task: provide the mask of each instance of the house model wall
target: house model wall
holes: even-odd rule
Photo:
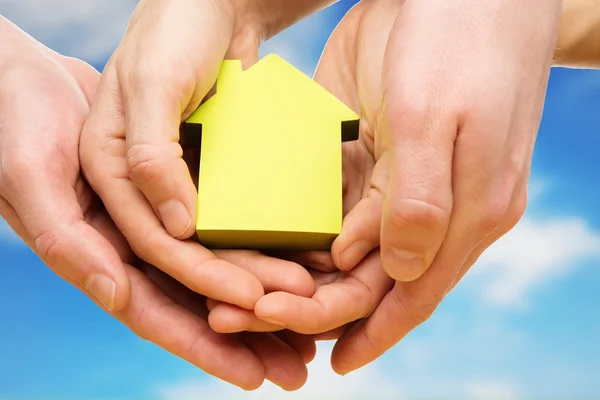
[[[358,115],[314,81],[278,56],[269,55],[244,72],[240,61],[228,60],[223,63],[218,79],[216,94],[199,107],[184,124],[201,135],[200,167],[199,172],[197,233],[201,243],[210,248],[297,249],[325,250],[329,247],[342,228],[342,140],[353,140],[358,138]]]

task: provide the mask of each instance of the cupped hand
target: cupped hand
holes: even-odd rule
[[[0,45],[0,213],[17,233],[54,272],[82,289],[110,310],[121,310],[127,304],[130,294],[130,286],[118,254],[98,230],[105,222],[96,219],[93,210],[93,196],[79,172],[78,144],[81,128],[88,113],[90,98],[95,90],[100,75],[93,68],[79,60],[63,57],[46,48],[5,19],[0,16],[0,33],[3,39]]]
[[[207,301],[210,311],[209,320],[212,328],[218,332],[243,331],[278,331],[286,328],[306,335],[315,335],[319,339],[330,339],[338,337],[357,321],[369,316],[393,286],[393,281],[382,268],[379,249],[374,249],[354,268],[348,271],[341,271],[336,265],[330,252],[278,252],[277,256],[307,266],[318,288],[312,297],[308,298],[280,291],[268,294],[259,300],[253,312],[233,305],[211,300]],[[315,80],[356,112],[361,112],[362,107],[372,107],[377,104],[381,85],[381,69],[386,42],[399,7],[399,2],[375,7],[374,2],[363,1],[353,8],[344,18],[333,33],[326,46],[315,74]],[[345,216],[372,190],[370,180],[377,162],[370,154],[362,139],[367,132],[367,120],[361,115],[361,141],[343,143],[343,208]]]
[[[343,324],[351,324],[324,336],[330,338],[343,334],[334,348],[332,363],[336,372],[347,373],[375,359],[427,319],[484,250],[512,228],[520,218],[525,207],[529,169],[555,43],[560,3],[555,1],[525,4],[515,1],[476,2],[465,0],[457,2],[365,0],[352,9],[335,31],[317,69],[316,80],[361,114],[360,142],[344,144],[345,212],[344,226],[332,249],[333,263],[346,273],[338,273],[329,284],[321,285],[311,300],[284,293],[270,293],[257,303],[254,311],[260,322],[246,312],[225,304],[213,305],[210,325],[224,328],[223,315],[264,330],[286,328],[313,335]],[[393,282],[382,271],[397,281],[389,292],[385,288]],[[366,317],[356,325],[350,322]]]
[[[195,231],[197,191],[188,167],[183,155],[179,132],[181,122],[195,110],[213,86],[224,58],[241,59],[246,67],[257,61],[260,32],[253,24],[244,22],[245,15],[231,1],[195,0],[180,1],[142,0],[135,11],[123,40],[107,64],[98,88],[98,92],[83,130],[80,149],[82,169],[93,190],[99,195],[115,223],[137,255],[197,293],[251,310],[255,303],[267,290],[256,276],[238,263],[245,257],[226,252],[212,252],[196,243],[181,241],[190,237]],[[307,272],[299,265],[264,257],[263,270],[294,270],[287,280],[293,293],[311,296],[315,287]],[[262,257],[256,251],[252,257]]]
[[[4,19],[0,18],[0,55],[0,214],[19,235],[54,272],[80,289],[141,337],[188,361],[209,373],[246,389],[257,388],[266,378],[286,389],[297,389],[306,379],[306,364],[314,356],[315,348],[314,340],[291,333],[224,335],[215,333],[208,325],[204,298],[179,285],[136,257],[102,205],[80,174],[78,147],[80,133],[100,76],[92,67],[78,60],[60,56],[41,45]],[[244,270],[258,277],[259,284],[267,290],[288,290],[301,293],[305,275],[298,275],[295,263],[287,264],[249,252],[224,253],[223,258],[243,266]]]

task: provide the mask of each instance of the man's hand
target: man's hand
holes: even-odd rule
[[[78,60],[63,57],[47,49],[0,16],[0,176],[0,214],[54,272],[80,289],[141,337],[184,359],[211,374],[247,389],[259,387],[265,378],[288,390],[299,388],[306,380],[306,364],[315,356],[314,339],[292,333],[223,335],[217,334],[208,326],[205,299],[174,281],[156,269],[136,258],[129,246],[79,172],[78,144],[80,132],[100,75],[90,66]],[[239,264],[268,291],[282,290],[300,294],[313,285],[306,272],[297,265],[247,252],[229,253],[223,252],[220,256],[230,262]],[[173,247],[175,257],[194,257],[193,242]]]
[[[514,226],[524,210],[531,157],[541,113],[556,38],[560,1],[526,3],[502,0],[445,2],[424,0],[364,0],[347,15],[330,40],[318,68],[315,79],[361,114],[360,142],[344,144],[345,215],[343,231],[333,246],[333,262],[344,271],[319,287],[311,300],[284,293],[269,293],[255,305],[255,314],[262,322],[261,330],[286,328],[313,335],[368,316],[349,330],[340,329],[325,335],[329,338],[343,334],[335,346],[332,362],[337,373],[348,373],[378,357],[431,315],[443,298],[469,269],[483,251]],[[222,328],[221,315],[235,315],[258,327],[259,323],[246,313],[226,305],[211,305],[210,325]],[[391,289],[391,283],[383,271],[397,281]]]
[[[384,271],[398,282],[364,324],[340,340],[333,359],[339,372],[348,372],[376,358],[430,316],[444,297],[486,248],[511,229],[519,220],[526,207],[531,158],[541,117],[550,68],[556,43],[561,7],[560,0],[526,3],[517,0],[461,1],[406,0],[393,24],[383,58],[379,110],[364,110],[363,117],[369,129],[363,132],[362,141],[376,163],[370,181],[370,190],[345,218],[343,231],[334,245],[335,264],[345,270],[352,268],[371,250],[380,246]]]
[[[297,8],[274,1],[276,12],[270,13],[271,1],[157,0],[143,0],[138,5],[122,42],[108,62],[99,85],[98,93],[83,130],[80,149],[83,171],[91,186],[102,200],[119,229],[125,236],[138,256],[198,293],[251,310],[265,290],[256,277],[234,262],[235,256],[225,257],[210,251],[196,244],[179,242],[192,236],[195,230],[197,192],[180,144],[179,126],[195,110],[214,85],[223,58],[241,59],[245,68],[257,61],[259,44],[266,34],[273,34],[287,21],[312,10],[316,5],[329,3],[322,0],[298,1]],[[297,294],[310,296],[315,290],[309,275],[298,265],[294,265],[302,279],[288,279]]]

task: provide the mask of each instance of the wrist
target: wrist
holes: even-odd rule
[[[591,68],[600,66],[600,41],[597,40],[600,35],[600,4],[595,0],[564,0],[561,17],[561,21],[556,49],[554,54],[553,65],[558,66]]]
[[[238,30],[248,29],[255,32],[261,42],[269,39],[288,27],[308,16],[338,1],[339,0],[296,0],[292,1],[288,0],[230,0],[231,5],[236,11],[236,23],[238,26]]]

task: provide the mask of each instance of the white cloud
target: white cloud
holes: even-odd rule
[[[259,400],[313,399],[320,400],[338,400],[387,399],[402,399],[399,383],[380,370],[375,363],[344,377],[339,376],[332,371],[329,361],[332,347],[331,343],[323,342],[318,344],[318,350],[316,358],[309,366],[309,378],[305,386],[296,392],[286,392],[271,383],[266,383],[258,390],[251,392],[244,391],[217,380],[195,380],[181,382],[177,384],[160,388],[158,392],[160,400],[194,400],[198,399]]]
[[[0,13],[41,42],[63,54],[80,58],[92,63],[105,61],[119,43],[124,33],[132,13],[138,0],[0,0]]]
[[[495,305],[527,307],[529,294],[538,287],[570,272],[588,258],[600,256],[600,235],[589,227],[584,220],[579,218],[538,220],[531,218],[524,218],[514,229],[489,248],[481,257],[472,270],[473,277],[477,274],[486,279],[478,279],[477,283],[484,297]]]
[[[509,382],[485,381],[479,381],[475,382],[467,383],[466,392],[467,398],[474,400],[515,400],[519,398],[519,390],[517,386]]]

